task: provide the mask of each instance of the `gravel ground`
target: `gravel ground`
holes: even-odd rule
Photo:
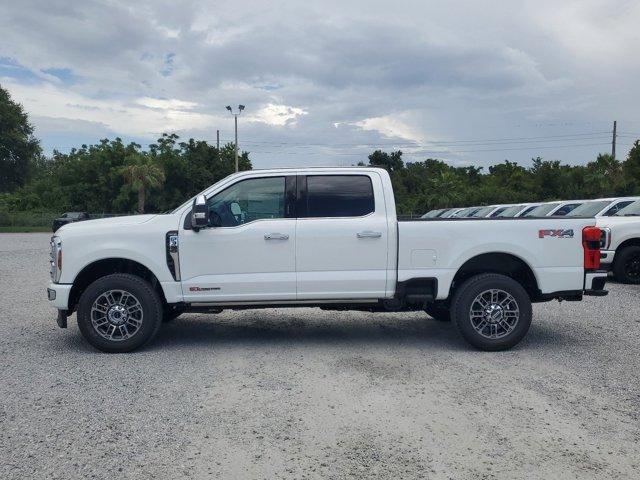
[[[73,316],[67,330],[58,329],[44,292],[48,277],[48,234],[0,234],[0,288],[4,298],[0,313],[0,479],[53,478],[410,478],[560,478],[565,479],[640,478],[640,298],[640,287],[611,284],[609,297],[536,305],[530,334],[516,349],[498,354],[473,351],[458,338],[452,326],[431,320],[424,314],[381,314],[324,312],[318,309],[275,309],[205,315],[186,315],[164,326],[152,344],[138,352],[121,355],[99,354],[83,342]]]

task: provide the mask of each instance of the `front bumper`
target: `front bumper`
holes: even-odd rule
[[[603,267],[608,268],[610,267],[613,261],[615,253],[615,250],[600,250],[600,262]]]
[[[68,310],[68,304],[70,292],[72,285],[70,284],[61,284],[49,283],[47,290],[47,295],[51,305],[59,310]]]

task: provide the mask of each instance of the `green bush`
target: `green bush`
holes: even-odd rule
[[[43,227],[50,228],[54,219],[60,215],[59,213],[47,212],[19,211],[12,212],[0,211],[0,226],[5,227]]]

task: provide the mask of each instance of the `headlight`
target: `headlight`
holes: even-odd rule
[[[51,239],[50,244],[51,248],[50,253],[50,273],[52,281],[56,284],[59,280],[61,275],[62,263],[62,245],[61,241],[58,237],[54,236]]]

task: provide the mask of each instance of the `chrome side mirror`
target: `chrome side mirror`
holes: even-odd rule
[[[198,231],[199,229],[204,228],[208,226],[208,214],[207,210],[206,197],[203,195],[199,195],[194,198],[192,211],[191,214],[191,225],[194,231]]]

